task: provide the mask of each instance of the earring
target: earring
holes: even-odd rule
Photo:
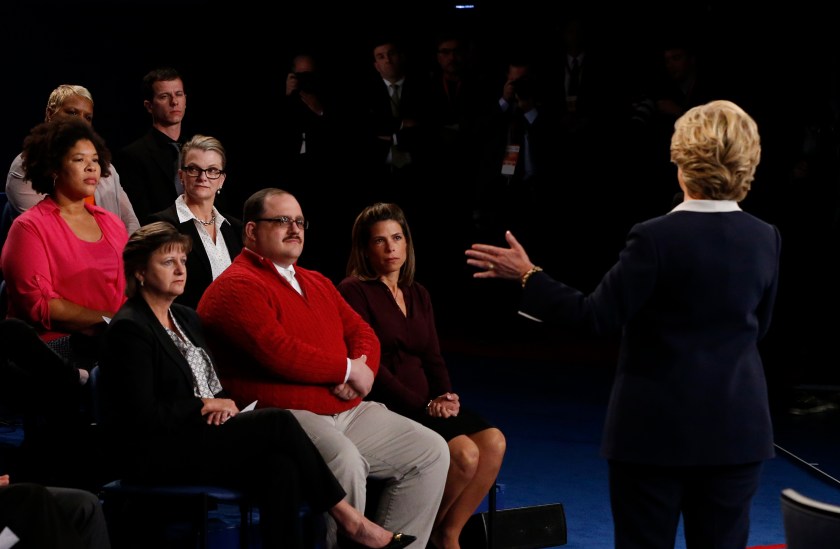
[[[216,192],[217,196],[218,195],[221,193],[222,187],[221,185]]]
[[[57,179],[57,175],[54,175],[53,180],[53,189],[55,189]]]
[[[144,280],[142,279],[138,282],[140,282],[140,286],[143,287],[144,285]]]

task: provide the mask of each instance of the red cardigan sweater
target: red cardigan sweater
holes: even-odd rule
[[[230,265],[205,291],[197,309],[207,336],[207,341],[217,361],[217,368],[223,386],[241,406],[258,399],[258,407],[277,407],[308,410],[321,414],[341,413],[357,405],[361,399],[345,401],[333,395],[330,389],[344,381],[347,359],[367,355],[367,365],[377,374],[380,356],[379,341],[371,327],[348,305],[330,280],[319,273],[295,266],[296,277],[304,292],[303,297],[279,274],[271,261],[245,248]]]

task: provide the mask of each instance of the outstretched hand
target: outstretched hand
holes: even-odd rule
[[[495,278],[515,280],[520,280],[524,274],[534,267],[525,250],[509,230],[504,235],[510,248],[506,248],[485,244],[474,244],[465,251],[468,264],[481,270],[473,274],[473,278]]]

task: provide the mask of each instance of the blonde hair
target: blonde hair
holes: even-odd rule
[[[58,111],[68,98],[74,95],[79,96],[90,101],[92,107],[94,102],[91,93],[84,86],[77,85],[62,84],[52,91],[48,99],[45,114],[45,121]]]
[[[222,169],[226,168],[226,153],[224,148],[220,141],[216,138],[199,134],[196,134],[188,141],[181,146],[181,157],[186,158],[188,152],[193,149],[205,151],[212,151],[217,153],[220,155],[222,163]]]
[[[717,100],[690,109],[676,121],[670,149],[670,159],[681,170],[686,189],[693,198],[742,201],[749,191],[760,159],[761,147],[757,124],[744,110],[730,101]]]

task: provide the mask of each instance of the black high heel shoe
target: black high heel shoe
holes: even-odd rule
[[[416,536],[406,534],[398,532],[393,534],[391,541],[380,549],[401,549],[412,543],[417,539]],[[343,549],[372,549],[366,546],[351,540],[343,534],[339,534],[339,546]]]
[[[414,542],[417,538],[414,536],[402,533],[394,533],[391,541],[382,549],[400,549],[405,547],[409,545]]]

